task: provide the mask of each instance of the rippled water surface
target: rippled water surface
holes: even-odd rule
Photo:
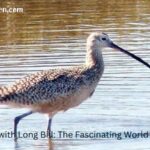
[[[50,1],[46,0],[13,0],[0,1],[0,7],[19,7],[24,9],[24,13],[0,13],[0,86],[10,84],[24,76],[39,71],[51,68],[68,66],[72,66],[84,63],[85,57],[85,44],[87,36],[93,31],[100,31],[108,33],[113,41],[122,47],[139,56],[150,64],[150,1],[146,0],[128,0],[124,1],[110,0],[112,1],[98,0],[54,0]],[[65,131],[69,133],[73,133],[77,131],[90,132],[119,132],[123,133],[125,131],[142,132],[150,131],[150,70],[136,61],[121,53],[110,49],[105,49],[103,52],[105,64],[105,71],[96,91],[92,97],[81,105],[64,113],[59,113],[53,120],[52,128],[54,132]],[[114,149],[115,150],[145,150],[150,148],[149,139],[145,138],[133,139],[126,138],[118,141],[115,137],[111,138],[93,140],[89,138],[71,139],[62,139],[58,138],[48,142],[47,138],[36,140],[32,138],[20,138],[16,144],[12,138],[0,138],[0,148],[3,149],[23,150],[27,149],[48,150],[48,149],[61,150],[77,149],[84,150],[90,149],[99,150],[99,149],[106,150]],[[41,114],[34,114],[21,121],[19,125],[19,130],[23,133],[38,132],[45,131],[47,127],[47,120],[45,116]],[[13,109],[6,106],[0,106],[0,132],[7,132],[13,130],[13,121],[14,117],[28,111],[24,109]]]

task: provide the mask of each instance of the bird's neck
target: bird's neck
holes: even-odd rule
[[[86,61],[86,66],[90,68],[91,67],[95,67],[102,71],[103,73],[104,67],[104,63],[102,53],[103,52],[99,49],[101,48],[96,47],[91,45],[92,46],[87,46]]]

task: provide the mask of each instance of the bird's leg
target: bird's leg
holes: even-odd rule
[[[14,120],[14,140],[17,140],[17,126],[20,120],[29,115],[33,113],[31,110],[30,112],[28,112],[16,117]]]
[[[47,131],[49,138],[51,138],[51,130],[52,118],[49,118],[48,122],[48,126]]]

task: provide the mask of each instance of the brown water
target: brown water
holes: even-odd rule
[[[112,40],[122,47],[141,57],[145,60],[150,63],[150,1],[146,0],[132,0],[121,1],[114,0],[108,1],[100,0],[61,0],[63,1],[55,0],[50,1],[44,0],[6,0],[4,1],[0,0],[0,7],[20,7],[24,9],[24,13],[0,13],[0,85],[10,84],[28,74],[47,69],[59,66],[72,66],[84,62],[85,58],[85,46],[86,38],[91,31],[100,31],[108,33]],[[52,128],[54,132],[58,135],[58,131],[66,131],[74,134],[75,131],[92,132],[120,132],[123,134],[124,131],[142,132],[150,131],[150,87],[150,70],[136,61],[131,59],[123,54],[110,49],[103,50],[105,65],[105,72],[99,84],[93,97],[78,107],[70,110],[64,113],[60,113],[54,118]],[[3,149],[23,150],[28,149],[46,150],[50,149],[59,150],[63,149],[67,150],[78,149],[82,150],[93,149],[97,150],[101,149],[106,150],[112,149],[119,150],[140,150],[150,149],[149,138],[144,138],[132,139],[126,138],[122,140],[117,140],[117,138],[103,138],[95,140],[88,138],[75,138],[71,139],[57,138],[50,142],[45,138],[36,140],[32,138],[20,138],[16,144],[12,138],[0,138],[0,148]],[[28,117],[20,122],[19,129],[22,133],[29,133],[45,131],[47,127],[47,121],[43,115],[39,114],[35,114]],[[8,132],[13,130],[13,121],[14,117],[27,111],[24,109],[14,109],[1,106],[0,113],[0,132]]]

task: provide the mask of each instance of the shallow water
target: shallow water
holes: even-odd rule
[[[150,14],[149,9],[150,5],[150,1],[142,0],[129,1],[131,0],[122,1],[110,0],[112,1],[83,0],[57,1],[36,0],[16,1],[6,0],[0,3],[0,7],[23,7],[24,13],[0,13],[0,78],[0,85],[10,84],[28,74],[55,67],[73,66],[84,62],[85,58],[85,46],[86,38],[91,31],[100,31],[108,33],[113,41],[122,47],[141,57],[146,61],[150,63]],[[53,120],[52,130],[58,135],[58,131],[65,131],[69,133],[73,133],[77,131],[88,132],[109,132],[124,133],[124,131],[141,132],[145,132],[150,131],[150,115],[149,111],[150,103],[150,73],[149,69],[136,61],[119,52],[107,48],[103,52],[105,64],[105,71],[93,97],[78,107],[70,110],[64,113],[59,113]],[[118,141],[116,137],[110,138],[91,139],[89,138],[56,138],[52,141],[48,141],[46,137],[42,139],[39,135],[40,138],[36,140],[31,137],[19,139],[17,143],[13,142],[13,138],[0,138],[0,149],[7,149],[21,150],[28,149],[41,149],[45,150],[50,149],[58,150],[65,149],[78,149],[82,150],[86,149],[105,150],[113,149],[117,150],[139,150],[137,149],[145,150],[150,148],[149,138],[138,138],[136,139],[124,138]],[[47,118],[41,114],[35,114],[28,117],[20,122],[19,129],[22,133],[32,133],[45,131],[47,127]],[[0,113],[0,132],[7,132],[13,130],[13,121],[14,117],[28,111],[24,109],[13,109],[6,106],[1,106]]]

